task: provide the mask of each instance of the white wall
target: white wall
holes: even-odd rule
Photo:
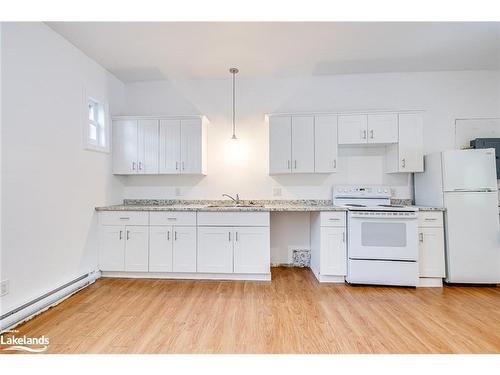
[[[10,293],[1,299],[3,313],[10,310],[97,267],[97,240],[95,206],[118,202],[121,198],[121,185],[111,175],[110,155],[86,150],[82,146],[82,128],[86,120],[86,100],[83,93],[107,100],[112,113],[123,112],[123,84],[59,35],[42,23],[4,23],[2,37],[2,225],[1,279],[9,279]]]
[[[231,77],[226,80],[215,80],[135,83],[126,85],[126,114],[203,114],[210,117],[209,138],[208,177],[162,176],[139,176],[119,177],[124,184],[124,198],[175,198],[175,187],[181,187],[181,198],[219,198],[222,193],[239,192],[243,198],[267,199],[272,197],[273,187],[282,186],[283,198],[305,198],[330,199],[331,185],[341,183],[356,183],[389,184],[397,187],[395,194],[403,198],[411,195],[407,175],[388,175],[383,172],[384,149],[380,148],[353,148],[340,150],[339,173],[330,175],[268,176],[268,131],[264,119],[264,113],[385,109],[422,109],[426,111],[424,135],[425,152],[429,152],[454,147],[454,120],[458,117],[474,117],[498,115],[498,72],[438,72],[434,73],[414,73],[347,75],[278,79],[266,78],[237,80],[237,132],[240,139],[237,155],[231,150]]]
[[[231,146],[231,82],[229,73],[227,80],[172,81],[134,83],[126,85],[126,105],[124,114],[150,115],[201,114],[207,115],[211,121],[208,134],[208,175],[204,177],[166,176],[137,176],[117,177],[124,186],[124,198],[150,198],[219,199],[222,193],[238,193],[245,199],[301,198],[314,199],[330,199],[332,185],[350,183],[387,184],[393,186],[395,197],[411,198],[411,181],[407,175],[389,175],[384,173],[384,148],[350,148],[341,150],[339,157],[339,173],[330,175],[268,176],[268,130],[264,120],[264,113],[283,112],[300,112],[384,109],[425,109],[424,147],[426,153],[454,147],[454,118],[499,116],[499,72],[444,72],[347,75],[273,79],[269,78],[249,79],[237,78],[237,130],[239,147],[234,151]],[[309,215],[291,214],[273,216],[272,225],[281,230],[274,230],[271,240],[273,262],[286,262],[289,255],[289,245],[309,246],[309,239],[305,234],[289,238],[290,233],[303,233],[303,228],[308,228]],[[281,187],[283,196],[273,198],[273,187]],[[175,187],[181,187],[181,196],[175,197]]]

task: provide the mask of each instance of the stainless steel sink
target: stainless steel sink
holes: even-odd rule
[[[265,207],[263,205],[255,204],[238,204],[234,205],[220,204],[211,204],[206,207],[211,208],[261,208]]]

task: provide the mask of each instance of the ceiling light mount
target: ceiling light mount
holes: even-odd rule
[[[229,71],[232,75],[232,119],[233,133],[231,139],[232,139],[236,140],[237,138],[235,132],[235,82],[235,76],[239,71],[239,69],[233,67],[229,69]]]

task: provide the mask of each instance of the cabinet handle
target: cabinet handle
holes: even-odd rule
[[[291,169],[290,166],[290,160],[287,160],[287,170]]]
[[[424,241],[424,237],[423,233],[419,233],[419,238],[420,242],[423,242]]]
[[[364,130],[363,133],[363,139],[367,139],[367,130]]]
[[[129,240],[129,235],[130,231],[128,229],[126,232],[126,240]]]
[[[123,231],[121,229],[119,232],[119,240],[122,240]]]
[[[336,169],[337,165],[336,159],[334,159],[333,162],[333,168]]]
[[[185,170],[185,164],[183,160],[182,163],[182,170]]]
[[[175,166],[175,170],[178,170],[178,161],[176,161]]]
[[[123,220],[128,220],[131,218],[127,217],[121,217],[118,219]]]
[[[341,219],[339,218],[330,218],[327,220],[334,221],[338,221]]]
[[[434,218],[426,218],[423,220],[428,221],[435,221],[438,219]]]
[[[231,240],[231,232],[228,232],[228,239],[230,243]]]
[[[139,162],[138,164],[139,170],[142,170],[142,162]]]
[[[342,235],[342,240],[345,244],[345,232],[343,232]]]
[[[402,168],[405,168],[406,164],[405,158],[403,158],[402,161]]]
[[[374,130],[370,130],[370,138],[373,139],[374,139]]]
[[[170,231],[167,231],[167,240],[170,241]]]
[[[174,231],[174,240],[177,241],[177,231]]]
[[[135,164],[137,163],[133,162],[132,163],[132,171],[133,169],[135,172],[136,167],[135,169]]]
[[[297,160],[295,160],[294,163],[294,168],[297,169]]]
[[[238,232],[235,232],[235,241],[238,241]]]

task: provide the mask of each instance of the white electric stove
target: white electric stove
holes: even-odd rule
[[[333,187],[333,201],[334,205],[345,207],[348,211],[347,230],[348,234],[347,251],[348,264],[347,281],[353,284],[367,284],[413,286],[418,285],[418,235],[417,210],[414,206],[391,205],[391,195],[389,186],[367,185],[343,185]]]

